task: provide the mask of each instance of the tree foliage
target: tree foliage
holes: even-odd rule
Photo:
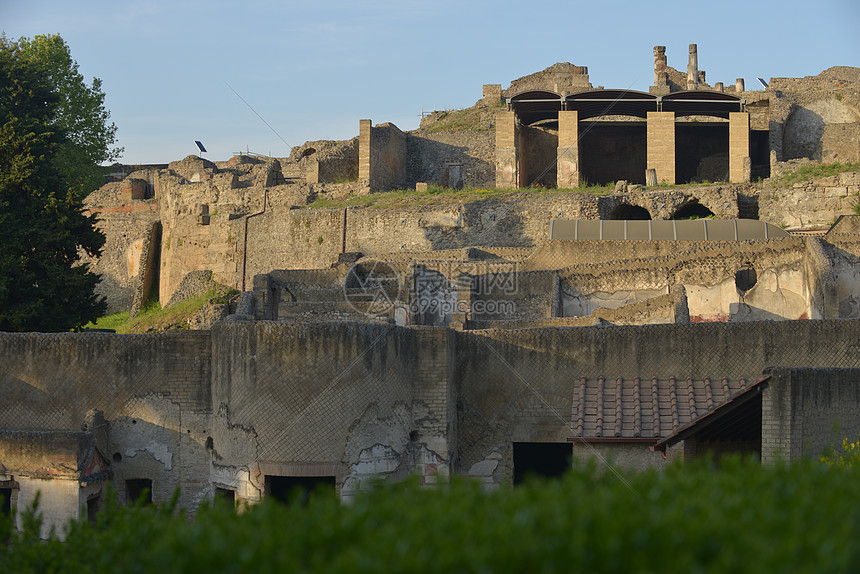
[[[69,47],[59,35],[37,35],[32,39],[20,38],[17,43],[20,57],[32,65],[47,85],[58,97],[55,120],[55,125],[65,131],[67,140],[57,147],[53,161],[72,189],[85,196],[102,185],[103,171],[98,165],[118,160],[123,150],[115,146],[117,126],[109,121],[110,113],[104,106],[105,95],[101,89],[102,83],[99,78],[94,78],[89,86],[78,70],[78,63],[72,58]]]
[[[79,262],[82,253],[97,257],[105,241],[104,235],[95,228],[96,216],[83,214],[82,194],[70,186],[68,170],[62,169],[60,159],[72,141],[61,123],[61,97],[54,83],[44,77],[44,71],[22,48],[20,43],[0,37],[0,331],[68,331],[97,318],[106,308],[105,302],[94,295],[94,288],[100,278]]]

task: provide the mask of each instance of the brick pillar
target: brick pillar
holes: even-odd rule
[[[557,188],[574,188],[579,186],[579,166],[580,160],[578,142],[578,111],[559,111],[558,126],[557,171]]]
[[[426,484],[449,481],[454,454],[453,449],[457,442],[457,398],[453,375],[456,360],[455,333],[449,329],[440,327],[424,327],[413,331],[416,341],[415,368],[412,382],[414,419],[412,436],[415,470],[421,481]]]
[[[505,189],[518,187],[519,182],[518,173],[518,139],[517,120],[514,111],[498,111],[496,115],[496,187]]]
[[[647,169],[655,169],[658,183],[676,184],[675,168],[675,112],[647,112]]]
[[[370,180],[371,176],[370,172],[371,144],[371,133],[372,123],[370,119],[362,119],[360,122],[359,145],[359,163],[358,176],[359,180],[365,183],[365,185],[370,185]]]
[[[762,464],[773,464],[779,461],[797,461],[803,456],[803,423],[801,394],[793,388],[798,383],[794,380],[792,368],[772,368],[765,370],[763,374],[772,376],[762,395]]]
[[[749,182],[751,178],[750,139],[750,114],[745,112],[730,112],[729,117],[729,178],[731,183],[742,183]]]

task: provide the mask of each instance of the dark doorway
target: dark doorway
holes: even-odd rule
[[[728,181],[729,177],[728,152],[728,123],[705,123],[690,121],[690,122],[676,122],[676,182],[680,184],[694,182],[707,182]]]
[[[568,443],[513,443],[514,485],[522,484],[527,479],[536,477],[543,478],[558,478],[562,476],[570,469],[572,457],[572,445]]]
[[[557,161],[558,139],[557,127],[555,130],[544,127],[530,126],[523,126],[521,133],[526,142],[521,165],[525,175],[525,185],[529,187],[541,186],[547,188],[555,188],[557,181]]]
[[[152,492],[152,479],[140,478],[138,479],[130,479],[126,480],[126,486],[127,500],[129,504],[135,504],[139,501],[144,505],[151,505],[153,501]]]
[[[0,516],[9,516],[11,513],[12,488],[0,488]]]
[[[622,203],[615,207],[609,215],[609,219],[614,220],[651,220],[652,218],[648,210],[642,207]]]
[[[86,507],[87,515],[87,520],[94,525],[97,521],[97,515],[100,510],[101,506],[101,498],[99,493],[87,499]]]
[[[613,122],[601,121],[595,122],[580,123],[580,140],[579,144],[581,185],[606,185],[621,180],[634,184],[645,184],[647,139],[645,122]]]
[[[769,134],[769,130],[751,130],[750,135],[751,178],[754,180],[770,178],[770,157]]]
[[[696,202],[692,202],[685,205],[680,208],[673,214],[672,219],[678,220],[699,219],[716,216],[710,209]]]
[[[303,505],[307,503],[310,498],[311,494],[336,495],[336,480],[334,476],[297,477],[293,476],[270,476],[265,477],[265,495],[280,502]]]

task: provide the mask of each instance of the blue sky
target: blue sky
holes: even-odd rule
[[[289,154],[289,147],[314,139],[347,139],[357,135],[360,118],[392,122],[406,130],[416,128],[423,110],[468,107],[481,98],[481,84],[499,83],[506,87],[512,80],[562,61],[588,67],[592,85],[647,90],[653,78],[653,45],[667,45],[668,65],[685,71],[688,43],[698,43],[699,67],[707,72],[708,83],[745,78],[747,89],[756,88],[755,78],[814,75],[833,65],[860,66],[860,4],[857,0],[705,2],[670,0],[659,2],[494,1],[328,0],[228,2],[219,0],[134,1],[0,0],[0,29],[10,38],[57,32],[65,39],[86,78],[101,77],[126,163],[166,163],[197,152],[193,140],[203,140],[211,160],[225,160],[241,149],[281,157]],[[278,132],[276,136],[227,86],[231,86]]]

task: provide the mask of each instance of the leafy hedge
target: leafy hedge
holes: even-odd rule
[[[345,507],[329,497],[314,498],[306,507],[264,503],[240,515],[223,503],[201,509],[192,522],[166,505],[160,509],[107,507],[96,525],[75,523],[65,540],[38,541],[32,520],[21,536],[5,533],[6,547],[0,555],[0,572],[256,572],[674,572],[684,573],[727,572],[844,572],[856,570],[860,559],[860,470],[814,463],[763,468],[757,463],[723,459],[719,471],[702,464],[624,476],[627,485],[611,473],[578,467],[557,482],[533,482],[517,489],[483,493],[479,485],[459,480],[442,489],[424,489],[415,484],[382,486]]]

